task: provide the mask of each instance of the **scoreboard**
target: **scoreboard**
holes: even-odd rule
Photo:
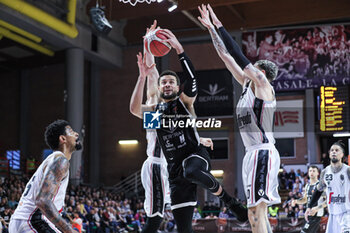
[[[350,117],[349,86],[328,87],[320,86],[320,101],[319,105],[320,113],[320,130],[324,132],[334,132],[349,131],[350,127]]]

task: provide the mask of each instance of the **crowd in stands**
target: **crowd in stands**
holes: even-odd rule
[[[307,208],[306,204],[302,205],[293,205],[293,200],[302,199],[305,185],[309,182],[308,176],[306,172],[302,172],[299,168],[296,172],[293,168],[288,173],[284,168],[283,171],[279,173],[278,180],[279,178],[279,186],[280,190],[284,190],[289,191],[286,200],[284,200],[282,204],[278,206],[272,206],[268,209],[270,217],[289,218],[294,222],[301,218],[304,218],[304,214]],[[327,166],[329,165],[329,160],[322,165]]]
[[[102,188],[93,188],[88,186],[80,185],[78,186],[69,186],[65,199],[65,206],[62,212],[62,216],[76,228],[79,232],[96,233],[113,233],[140,232],[147,218],[143,207],[143,200],[135,197],[131,199],[126,198],[124,193],[117,194]],[[299,218],[304,218],[305,205],[292,205],[293,200],[302,198],[303,189],[308,180],[307,174],[299,170],[295,171],[292,168],[289,173],[284,169],[279,175],[279,182],[280,190],[289,190],[287,199],[279,206],[273,206],[269,208],[269,213],[270,217],[288,217],[295,221]],[[2,177],[0,180],[0,233],[7,233],[7,230],[10,218],[18,204],[21,196],[25,189],[28,178],[24,176],[13,176],[6,178]],[[199,205],[194,211],[193,218],[194,223],[198,219],[225,218],[227,219],[235,217],[224,207],[220,208],[219,203],[210,202],[206,202],[201,210]],[[171,211],[170,206],[166,206],[164,214],[164,219],[160,229],[170,232],[175,229],[175,222]]]
[[[350,31],[348,26],[340,25],[336,26],[323,26],[305,29],[287,30],[279,30],[272,32],[265,32],[261,34],[265,34],[263,38],[258,38],[256,32],[249,33],[243,41],[243,48],[248,58],[253,61],[261,59],[267,59],[275,62],[281,68],[277,79],[281,77],[285,79],[303,78],[306,76],[310,78],[317,77],[344,75],[350,75],[350,69],[349,54],[350,48]]]

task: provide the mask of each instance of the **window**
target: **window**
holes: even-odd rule
[[[18,170],[20,169],[20,150],[15,150],[13,151],[6,151],[6,156],[9,162],[9,165],[11,169]]]
[[[278,150],[281,157],[295,157],[295,150],[294,139],[292,138],[288,138],[286,139],[276,139],[276,141],[275,145],[277,150]]]
[[[214,150],[208,149],[211,159],[215,160],[218,159],[228,159],[229,149],[229,139],[227,138],[212,138],[212,139],[214,146]]]

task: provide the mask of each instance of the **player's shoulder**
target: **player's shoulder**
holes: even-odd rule
[[[320,181],[321,179],[329,169],[330,165],[326,167],[321,171],[320,176]]]
[[[69,167],[70,163],[68,159],[65,157],[63,153],[55,153],[47,165],[47,169],[49,169],[55,174],[60,175],[58,176],[63,175],[69,171]]]

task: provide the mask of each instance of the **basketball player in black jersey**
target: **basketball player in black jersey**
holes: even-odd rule
[[[157,136],[168,163],[169,180],[171,192],[171,206],[177,226],[178,232],[192,232],[192,219],[194,208],[196,204],[196,194],[197,184],[209,190],[223,201],[237,217],[241,221],[248,221],[247,208],[230,196],[226,192],[215,178],[210,174],[210,161],[208,153],[205,148],[200,145],[199,137],[196,128],[189,127],[169,126],[162,125],[164,121],[161,121],[161,127],[157,131]],[[131,99],[134,104],[133,113],[141,119],[144,111],[156,111],[164,117],[173,122],[180,122],[195,118],[195,111],[193,106],[197,93],[197,86],[192,63],[185,53],[182,46],[171,31],[164,29],[162,34],[167,37],[166,41],[175,49],[178,55],[186,77],[182,80],[183,86],[183,91],[179,96],[180,86],[180,79],[174,71],[165,71],[160,74],[158,81],[158,87],[160,95],[160,102],[155,105],[142,105],[144,85],[147,74],[152,71],[154,65],[148,67],[138,54],[138,62],[140,74]]]
[[[302,205],[307,203],[308,204],[310,203],[312,195],[316,189],[317,186],[319,182],[318,178],[319,174],[319,170],[317,166],[313,165],[309,167],[308,171],[308,175],[310,179],[310,183],[306,184],[304,194],[302,198],[297,200],[293,200],[292,202],[292,206],[295,206],[295,204]],[[319,204],[315,203],[312,207],[312,213],[308,220],[305,224],[301,232],[302,233],[314,233],[318,232],[320,220],[323,215],[323,209],[327,206],[325,193],[323,193],[324,200],[326,200]]]

